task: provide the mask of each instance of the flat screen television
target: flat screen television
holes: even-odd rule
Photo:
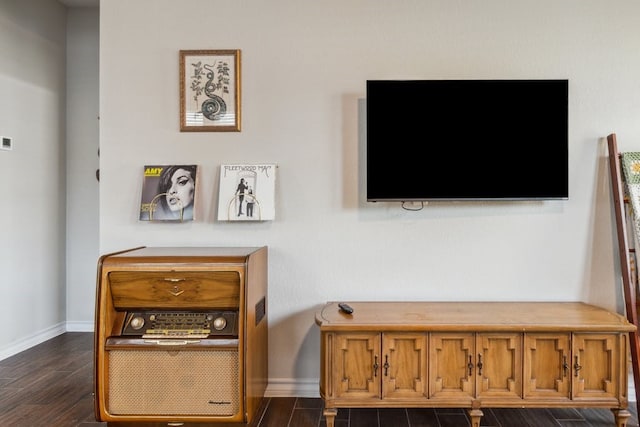
[[[539,200],[568,199],[568,80],[368,80],[366,90],[366,201],[428,201]]]

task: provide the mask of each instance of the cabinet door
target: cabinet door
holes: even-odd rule
[[[503,400],[508,399],[522,399],[522,333],[487,333],[485,334],[477,334],[476,345],[478,355],[476,361],[477,397],[484,400],[493,399]]]
[[[381,361],[382,381],[382,397],[386,399],[411,399],[422,400],[426,399],[427,383],[427,341],[426,334],[412,333],[384,333],[382,339],[383,348]]]
[[[466,401],[471,401],[475,393],[474,369],[475,365],[475,342],[473,333],[431,333],[429,340],[429,399],[457,402],[462,405]]]
[[[543,333],[539,334],[524,334],[524,353],[523,398],[528,399],[539,399],[568,400],[570,397],[571,369],[570,365],[571,361],[570,334],[566,333]]]
[[[587,399],[616,399],[619,385],[618,379],[622,361],[620,355],[620,338],[619,334],[577,333],[573,335],[572,355],[573,381],[573,391],[572,396],[574,400]]]
[[[337,333],[335,337],[335,344],[333,358],[334,362],[332,376],[332,382],[335,386],[335,397],[345,399],[366,399],[373,398],[377,399],[381,398],[380,388],[381,382],[379,369],[380,365],[381,335],[376,333]]]

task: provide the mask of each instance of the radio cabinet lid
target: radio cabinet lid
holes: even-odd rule
[[[221,263],[245,263],[248,257],[252,254],[259,251],[268,249],[264,246],[262,247],[141,247],[128,250],[103,256],[102,259],[103,265],[135,264],[138,263],[181,264],[204,263],[210,262]]]

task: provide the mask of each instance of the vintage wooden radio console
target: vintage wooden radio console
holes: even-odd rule
[[[261,405],[267,382],[267,248],[142,247],[100,257],[98,264],[95,330],[95,419],[115,424],[119,422],[216,423],[250,423]]]

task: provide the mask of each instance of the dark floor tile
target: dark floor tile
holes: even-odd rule
[[[555,426],[558,424],[556,420],[551,413],[547,408],[525,408],[517,410],[522,413],[523,417],[528,420],[533,421],[532,426],[542,425],[549,426]]]
[[[334,427],[349,427],[349,420],[347,419],[336,419],[334,423]],[[319,425],[319,427],[326,427],[326,420],[322,419]]]
[[[615,417],[613,412],[608,410],[595,409],[591,408],[582,408],[578,410],[591,427],[606,427],[615,425]],[[627,427],[630,427],[634,425],[637,426],[637,421],[635,421],[631,418],[628,418]]]
[[[558,425],[562,427],[594,427],[585,420],[558,420]],[[611,424],[612,427],[615,424]]]
[[[407,408],[407,414],[409,421],[410,427],[440,427],[440,425],[435,410],[431,408]]]
[[[321,417],[321,408],[294,408],[289,424],[286,424],[290,427],[318,427]]]
[[[536,424],[536,420],[531,420],[526,416],[524,411],[520,410],[507,409],[501,408],[492,408],[492,411],[496,419],[500,426],[505,427],[540,427],[544,425],[539,423]]]
[[[373,408],[355,408],[350,410],[350,420],[349,427],[378,427],[378,413],[377,409]]]
[[[467,427],[471,425],[467,417],[464,413],[454,414],[456,413],[437,413],[438,420],[441,427]]]
[[[548,408],[549,412],[555,419],[565,421],[580,421],[585,419],[576,408]]]
[[[87,409],[93,407],[93,397],[90,393],[80,400],[62,415],[58,420],[61,426],[83,426],[87,423],[96,423],[94,412],[88,412]]]
[[[284,427],[288,426],[296,400],[296,398],[293,397],[289,398],[284,398],[270,399],[265,415],[260,423],[260,427]]]
[[[484,408],[483,410],[482,408],[483,415],[481,419],[480,426],[483,427],[502,427],[498,421],[490,408]]]
[[[308,409],[314,408],[321,409],[324,407],[322,399],[316,398],[297,398],[295,406],[296,410],[298,408],[310,408]]]
[[[350,409],[348,408],[339,408],[336,416],[336,420],[349,420],[350,414]]]
[[[403,408],[386,408],[378,410],[378,422],[381,427],[409,427],[409,423],[407,415],[407,410]]]

